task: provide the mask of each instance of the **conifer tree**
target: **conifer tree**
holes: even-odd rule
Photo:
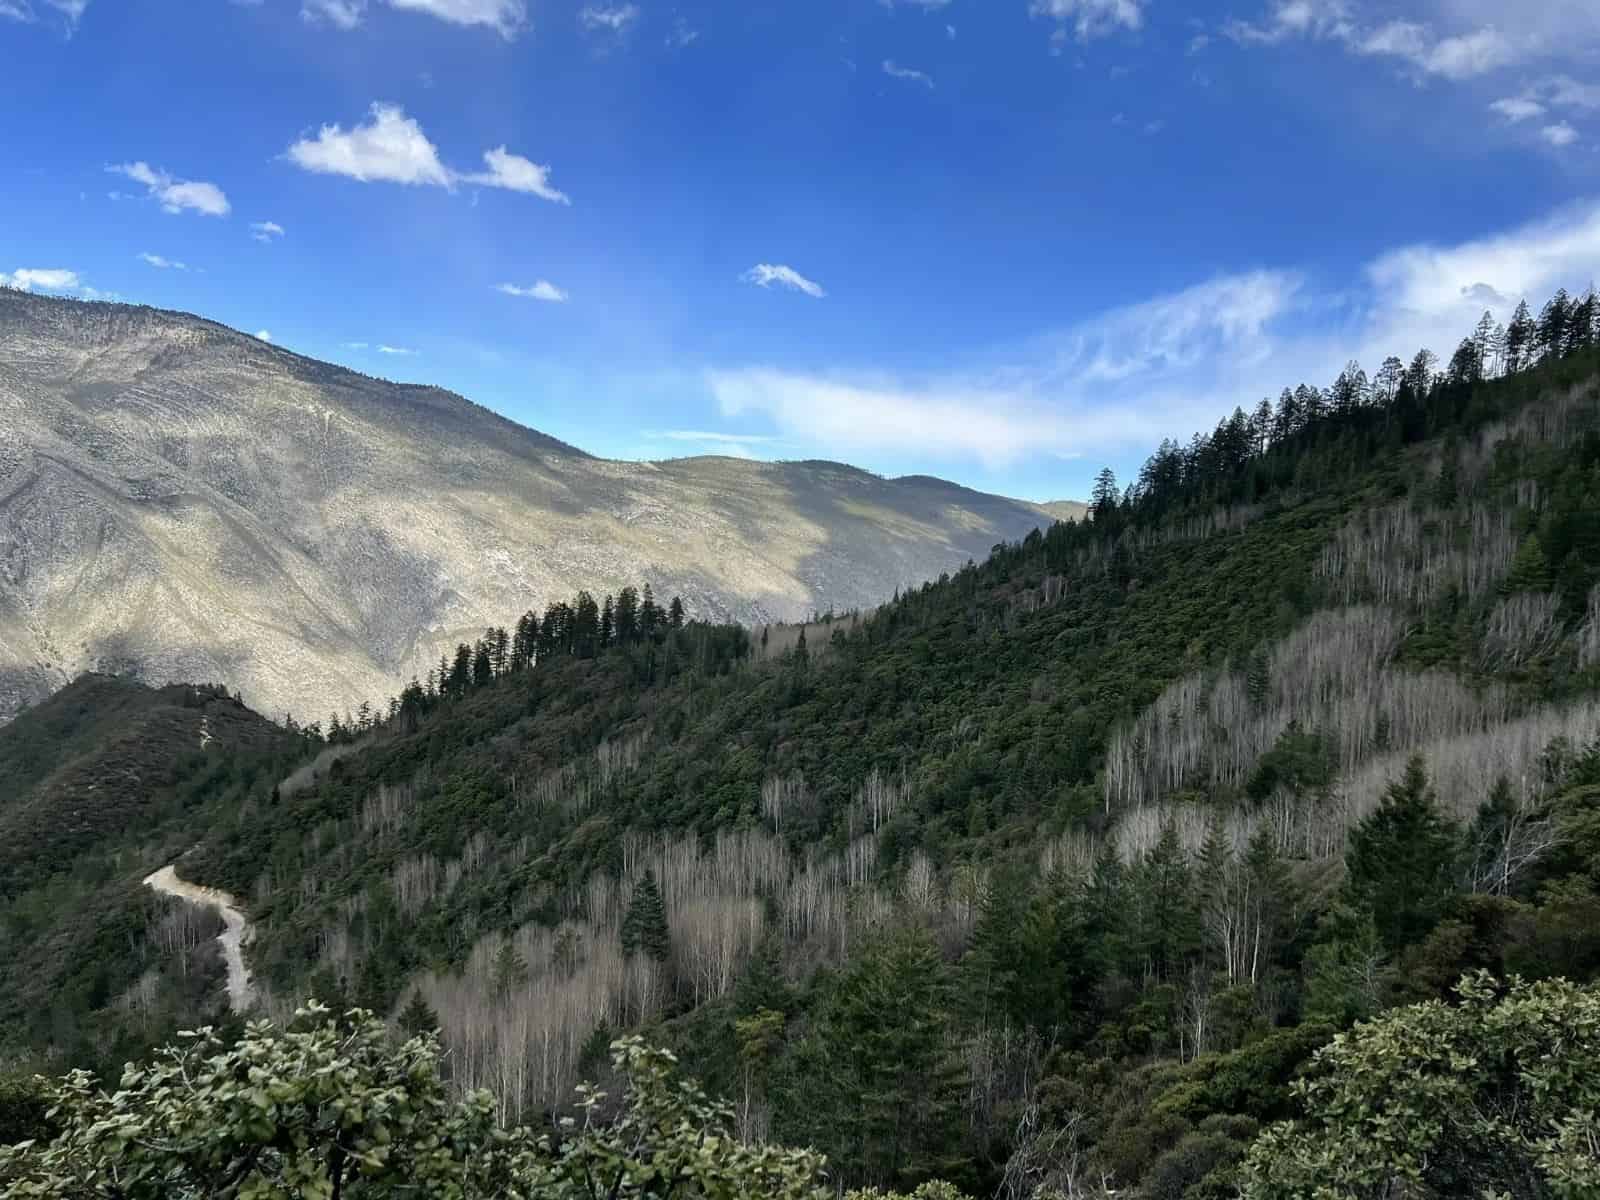
[[[819,1086],[809,1090],[811,1102],[796,1122],[834,1152],[829,1156],[848,1181],[913,1184],[948,1172],[960,1163],[961,1106],[966,1072],[954,1053],[956,1040],[950,1027],[947,971],[935,946],[924,933],[908,931],[891,935],[857,955],[840,978],[814,1034],[828,1065]]]
[[[439,1028],[438,1017],[422,995],[420,989],[414,989],[410,1001],[397,1019],[401,1029],[411,1036],[437,1032]]]
[[[1501,587],[1502,594],[1509,595],[1521,592],[1544,592],[1549,590],[1552,580],[1551,568],[1537,534],[1529,534],[1519,547]]]
[[[663,899],[652,872],[648,871],[635,889],[620,929],[623,951],[629,954],[644,954],[659,963],[667,962],[671,949],[671,940]]]
[[[1378,808],[1352,831],[1346,855],[1347,874],[1346,891],[1351,902],[1370,911],[1383,944],[1392,949],[1411,944],[1425,936],[1439,918],[1453,890],[1458,856],[1458,834],[1440,811],[1420,755],[1411,758],[1402,777],[1390,783]]]

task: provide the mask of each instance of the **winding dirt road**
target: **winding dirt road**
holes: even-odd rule
[[[227,972],[227,991],[232,1012],[239,1013],[246,1011],[254,1000],[254,991],[243,959],[242,948],[252,932],[243,912],[234,897],[226,892],[189,883],[179,878],[173,865],[168,865],[146,877],[143,883],[158,892],[197,906],[211,908],[217,911],[225,923],[225,929],[216,939],[221,945]]]

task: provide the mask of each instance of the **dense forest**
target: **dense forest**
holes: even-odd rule
[[[249,911],[258,1015],[285,1022],[307,996],[440,1038],[442,1088],[483,1089],[504,1121],[534,1126],[567,1109],[580,1080],[625,1087],[630,1064],[607,1047],[637,1030],[729,1103],[724,1119],[742,1144],[814,1147],[834,1188],[913,1188],[939,1180],[975,1196],[1378,1196],[1407,1176],[1423,1195],[1595,1196],[1592,1070],[1548,1079],[1533,1068],[1593,1039],[1600,958],[1600,370],[1597,299],[1560,296],[1500,328],[1487,315],[1442,368],[1426,352],[1242,409],[1187,444],[1165,442],[1126,487],[1103,471],[1086,520],[1057,524],[870,611],[765,632],[705,624],[645,588],[556,602],[464,647],[383,707],[306,723],[261,721],[214,688],[154,694],[126,680],[84,680],[0,730],[0,832],[0,876],[0,1059],[19,1075],[83,1065],[113,1078],[121,1063],[202,1019],[236,1039],[244,1019],[222,1006],[212,924],[138,886],[159,865],[233,893]],[[174,747],[159,769],[107,759],[113,731],[187,705],[209,724],[123,743]],[[1408,1132],[1392,1139],[1349,1115],[1382,1100]],[[1479,1080],[1450,1074],[1481,1053],[1502,1065]],[[1483,1116],[1472,1130],[1437,1118],[1456,1105]]]

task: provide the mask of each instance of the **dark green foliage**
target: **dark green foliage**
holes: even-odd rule
[[[1370,912],[1381,941],[1391,950],[1411,944],[1426,934],[1438,919],[1457,884],[1460,833],[1442,815],[1420,757],[1411,758],[1401,779],[1391,782],[1378,809],[1352,831],[1346,858],[1348,874],[1346,892],[1352,902]]]
[[[47,1115],[52,1103],[46,1083],[42,1078],[26,1076],[19,1073],[0,1073],[0,1147],[24,1141],[46,1138],[52,1134],[54,1128]]]
[[[664,964],[669,957],[671,950],[670,933],[663,899],[653,874],[648,870],[634,892],[621,927],[621,938],[623,951],[629,954],[640,953]]]
[[[410,1000],[398,1019],[399,1026],[408,1036],[414,1036],[438,1032],[439,1024],[437,1016],[424,998],[419,990],[414,990]]]
[[[784,1106],[778,1127],[786,1135],[822,1148],[845,1181],[913,1183],[958,1172],[964,1070],[955,1055],[948,974],[934,946],[924,935],[907,930],[862,950],[827,994],[808,1040],[792,1065],[801,1073],[788,1093],[797,1102]]]

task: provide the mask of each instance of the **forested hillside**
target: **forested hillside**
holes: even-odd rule
[[[248,954],[266,1013],[283,1017],[309,994],[439,1028],[453,1082],[491,1090],[508,1116],[531,1121],[605,1066],[613,1034],[642,1027],[732,1102],[741,1135],[821,1149],[848,1186],[951,1179],[974,1193],[1225,1197],[1246,1183],[1246,1153],[1266,1126],[1298,1112],[1289,1084],[1336,1033],[1398,1004],[1448,998],[1467,972],[1592,981],[1600,971],[1600,395],[1595,300],[1558,297],[1541,314],[1466,339],[1441,374],[1429,355],[1287,392],[1186,445],[1165,443],[1126,487],[1104,472],[1085,521],[1053,525],[877,609],[789,635],[696,623],[644,593],[576,597],[466,645],[382,710],[283,733],[294,751],[207,746],[211,774],[161,829],[42,854],[63,868],[0,906],[5,943],[78,937],[49,915],[83,907],[155,965],[162,908],[132,890],[191,831],[181,874],[240,896],[256,929]],[[60,1018],[30,1004],[31,979],[7,966],[0,1001],[12,1056],[106,1065],[150,1023],[196,1014],[197,999],[130,969],[59,979]],[[1252,1159],[1254,1195],[1270,1196],[1277,1168]],[[0,734],[0,765],[12,759],[27,718]],[[0,845],[0,879],[22,869]]]

